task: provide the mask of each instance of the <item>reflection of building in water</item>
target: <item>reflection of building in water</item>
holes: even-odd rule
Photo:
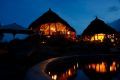
[[[120,64],[118,62],[114,61],[108,64],[107,62],[101,62],[95,63],[87,64],[87,67],[86,65],[80,66],[79,65],[78,63],[77,63],[73,65],[71,65],[73,66],[67,69],[63,72],[59,72],[58,74],[58,72],[50,71],[47,72],[49,76],[50,76],[52,80],[67,80],[72,79],[70,78],[77,74],[77,71],[80,69],[84,69],[88,72],[91,72],[90,75],[92,72],[104,74],[108,74],[109,76],[109,72],[111,74],[112,73],[116,73],[120,68]]]
[[[119,67],[119,64],[114,61],[113,61],[111,65],[109,67],[108,64],[104,62],[100,63],[96,63],[90,64],[88,66],[89,70],[93,70],[100,73],[112,72],[116,72]]]
[[[96,42],[94,41],[101,42],[108,41],[112,43],[115,43],[113,42],[117,41],[118,36],[117,38],[117,36],[118,34],[116,30],[104,23],[105,22],[101,20],[96,17],[96,19],[91,22],[89,26],[88,24],[88,26],[84,31],[82,35],[83,42],[84,41]]]
[[[79,67],[77,66],[79,66],[77,62],[76,64],[66,70],[66,71],[59,73],[55,72],[57,73],[53,72],[49,72],[48,70],[48,75],[50,76],[52,80],[69,80],[67,79],[75,75],[77,71],[77,70]]]
[[[75,39],[76,35],[76,33],[74,29],[65,21],[62,19],[55,13],[50,9],[40,17],[34,22],[29,26],[29,29],[36,31],[37,31],[41,34],[39,35],[49,36],[47,37],[56,36],[63,36],[68,39],[68,38],[71,39]]]

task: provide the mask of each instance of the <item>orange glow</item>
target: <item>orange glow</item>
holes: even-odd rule
[[[110,71],[113,72],[111,71],[116,71],[116,67],[114,66],[110,66]]]
[[[96,63],[88,64],[86,68],[86,65],[85,68],[89,69],[87,70],[92,70],[96,72],[97,73],[106,74],[107,73],[116,72],[119,67],[119,64],[117,62],[113,61],[112,63],[107,64],[106,62],[102,62]],[[66,80],[72,76],[74,76],[75,75],[77,71],[79,66],[80,66],[78,63],[78,61],[76,65],[76,62],[73,66],[72,64],[72,67],[71,67],[64,72],[59,74],[60,73],[56,74],[57,72],[55,74],[51,74],[55,72],[48,72],[49,76],[51,76],[52,80]]]
[[[101,65],[100,63],[100,72],[104,72],[102,73],[106,72],[106,66],[104,62],[103,61]]]
[[[71,76],[71,73],[72,75],[70,68],[68,71],[68,75]]]
[[[100,63],[102,64],[92,64],[92,68],[97,70],[96,71],[96,72],[105,73],[106,71],[106,66],[104,62]]]
[[[43,35],[53,35],[54,32],[61,32],[61,34],[65,34],[66,28],[66,26],[58,22],[56,23],[48,23],[41,25],[40,30],[41,31],[45,34]]]
[[[95,69],[96,67],[96,65],[94,64],[92,64],[92,68]]]
[[[116,71],[116,62],[113,62],[111,66],[110,67],[110,71]]]
[[[100,71],[99,64],[97,64],[96,67],[96,72],[99,72]]]
[[[74,75],[77,70],[76,65],[73,65],[73,66],[64,72],[65,73],[59,74],[59,77],[58,75],[56,80],[66,80],[70,77]],[[56,76],[51,76],[53,80],[55,80],[54,77]]]
[[[51,27],[51,31],[55,32],[55,28]]]
[[[117,71],[117,68],[119,68],[119,64],[116,64],[116,62],[114,60],[110,66],[107,66],[107,64],[105,62],[93,64],[89,64],[88,67],[90,69],[92,69],[96,71],[96,72],[103,73],[107,72],[107,70],[110,70],[110,72]]]
[[[72,31],[68,28],[70,27],[68,27],[63,24],[59,22],[55,23],[50,23],[42,24],[39,28],[40,31],[42,35],[48,36],[55,35],[63,35],[67,38],[73,38],[71,39],[75,38],[75,34],[76,36],[75,32]]]

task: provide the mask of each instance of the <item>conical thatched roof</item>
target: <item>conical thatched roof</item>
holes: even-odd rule
[[[91,22],[85,30],[84,30],[82,35],[92,35],[100,33],[110,34],[117,33],[117,31],[108,25],[103,21],[99,19],[96,17],[96,19]]]
[[[51,23],[60,22],[68,27],[69,27],[69,29],[75,32],[75,30],[65,21],[61,18],[54,12],[50,9],[45,13],[32,23],[29,27],[30,30],[30,28],[34,29],[38,27],[43,24],[47,23]]]

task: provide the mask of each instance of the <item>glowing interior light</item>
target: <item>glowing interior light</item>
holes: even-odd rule
[[[40,43],[44,44],[47,42],[43,41]]]
[[[41,31],[42,35],[49,36],[47,35],[52,35],[50,36],[55,35],[53,36],[58,35],[65,35],[66,38],[70,38],[74,40],[74,37],[76,37],[76,33],[75,32],[70,30],[69,27],[68,27],[63,24],[59,22],[55,22],[57,23],[46,23],[41,25],[39,29]],[[75,34],[72,34],[73,33]]]
[[[67,34],[69,35],[70,33],[68,30]]]
[[[114,39],[111,39],[111,42],[114,42]]]
[[[74,69],[76,69],[76,66],[74,64]]]
[[[113,62],[111,66],[110,67],[110,71],[116,71],[116,62]]]
[[[55,28],[52,27],[51,30],[54,31],[55,31]]]
[[[116,62],[114,60],[113,65],[116,65]]]
[[[43,31],[45,29],[40,29],[40,31]]]
[[[103,61],[101,65],[100,63],[100,72],[106,72],[106,67],[104,62]]]
[[[53,75],[52,78],[53,80],[57,80],[57,75]]]
[[[99,64],[97,64],[96,67],[96,71],[99,72],[100,71]]]
[[[96,72],[101,72],[102,73],[106,72],[106,66],[104,62],[100,63],[102,64],[97,64],[96,67]]]
[[[47,36],[47,38],[50,38],[52,36]]]
[[[68,70],[68,75],[71,76],[71,70]]]
[[[49,71],[49,76],[51,74]]]
[[[90,70],[91,66],[91,65],[88,66]]]
[[[53,80],[53,76],[52,74],[52,78]]]
[[[116,66],[112,66],[114,65],[110,66],[110,71],[113,72],[111,71],[116,71]]]
[[[79,66],[77,62],[77,64],[77,69]]]
[[[98,41],[103,42],[104,38],[105,38],[105,34],[101,34],[103,33],[99,34],[94,34],[96,35],[92,36],[91,41]]]

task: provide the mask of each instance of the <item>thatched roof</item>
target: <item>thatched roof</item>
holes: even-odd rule
[[[69,29],[75,32],[75,30],[65,21],[61,18],[54,12],[50,9],[46,12],[36,20],[29,26],[29,30],[30,28],[34,29],[38,27],[43,24],[47,23],[51,23],[60,22],[68,27],[69,27]]]
[[[108,25],[103,21],[99,19],[96,17],[96,19],[91,22],[85,30],[84,30],[82,35],[92,35],[100,33],[110,34],[117,33],[117,31]]]

